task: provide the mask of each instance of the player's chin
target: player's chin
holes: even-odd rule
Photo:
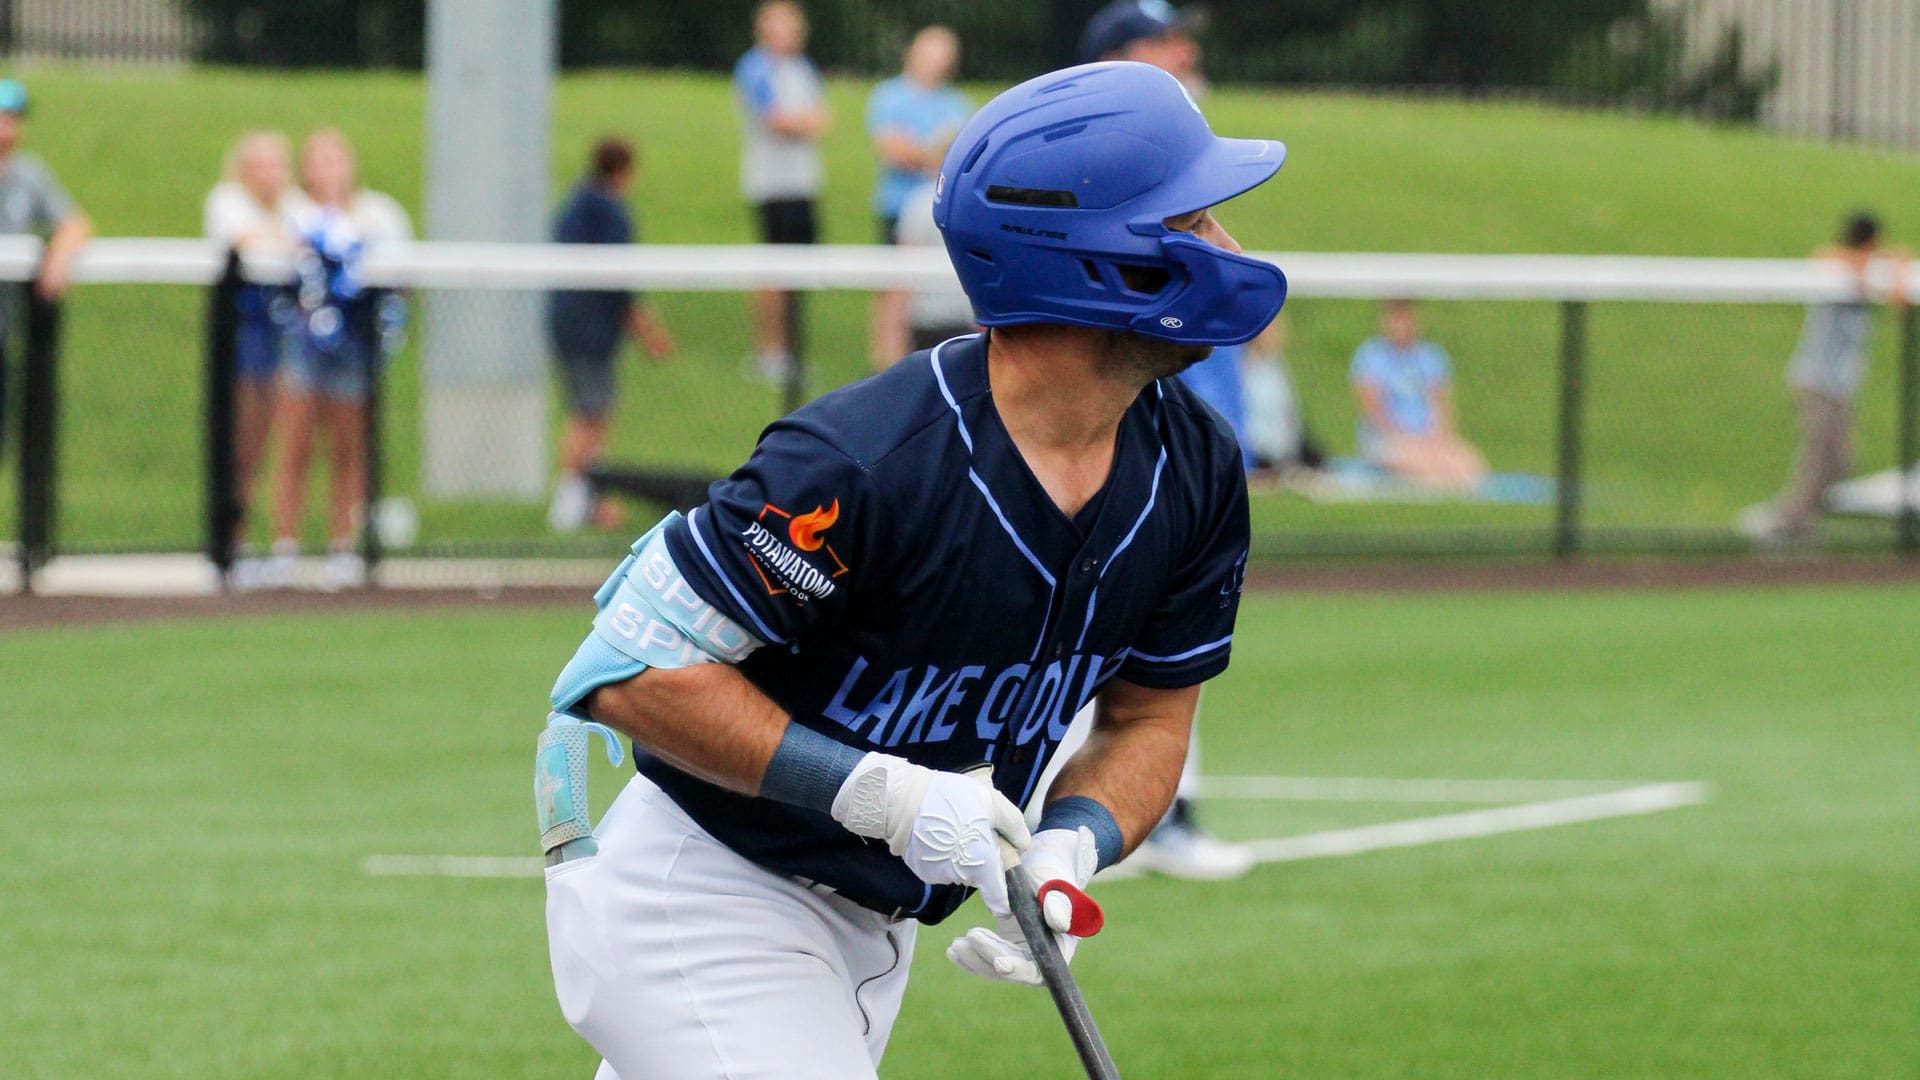
[[[1117,363],[1142,375],[1151,380],[1175,376],[1210,356],[1214,346],[1162,340],[1119,330],[1110,339],[1111,356]]]
[[[1148,366],[1155,379],[1176,376],[1209,357],[1214,350],[1214,346],[1154,341],[1155,347],[1147,351]]]
[[[1179,347],[1181,350],[1179,366],[1171,374],[1177,374],[1210,357],[1215,348],[1211,345],[1184,345]]]

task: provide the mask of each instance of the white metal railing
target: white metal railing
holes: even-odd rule
[[[952,272],[941,249],[856,245],[782,246],[750,245],[593,245],[421,242],[378,251],[367,261],[370,284],[409,288],[584,289],[632,288],[659,291],[724,291],[748,289],[922,289],[952,285]],[[1813,260],[1618,256],[1255,252],[1285,269],[1295,297],[1716,303],[1805,303],[1849,299],[1855,294],[1851,281],[1834,267]],[[227,255],[218,243],[201,239],[103,238],[88,243],[74,269],[76,283],[212,284],[220,275]],[[30,278],[41,248],[33,237],[0,237],[0,281]],[[256,280],[283,280],[291,267],[285,258],[249,258],[246,273]],[[1879,265],[1874,283],[1883,288],[1890,282],[1894,263]],[[1910,278],[1920,278],[1920,263],[1908,265]]]

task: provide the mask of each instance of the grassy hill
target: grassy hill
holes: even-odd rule
[[[1533,108],[1222,90],[1206,106],[1219,132],[1283,137],[1292,152],[1280,179],[1231,206],[1223,219],[1250,249],[1797,256],[1827,236],[1841,212],[1860,204],[1881,209],[1897,239],[1911,234],[1920,197],[1915,159],[1670,121]],[[192,235],[227,142],[247,128],[339,126],[360,146],[364,179],[420,213],[424,88],[417,78],[388,74],[308,74],[36,68],[23,73],[37,97],[26,140],[50,161],[107,235]],[[1800,319],[1790,308],[1606,305],[1592,314],[1589,450],[1596,524],[1722,527],[1740,505],[1765,496],[1782,481],[1793,448],[1792,418],[1779,375]],[[201,295],[178,287],[111,286],[80,289],[69,308],[65,375],[62,543],[192,545],[196,540]],[[593,73],[564,77],[555,91],[554,190],[567,183],[596,135],[617,131],[638,139],[645,157],[637,202],[646,239],[664,242],[745,242],[752,229],[735,190],[735,127],[724,81],[675,73]],[[721,467],[738,460],[777,405],[773,392],[743,378],[745,306],[735,295],[673,294],[657,298],[684,349],[664,368],[631,357],[617,458]],[[1552,466],[1555,310],[1544,304],[1442,304],[1427,309],[1431,332],[1456,358],[1465,428],[1503,469],[1545,472]],[[1303,300],[1291,306],[1291,362],[1312,422],[1339,451],[1353,445],[1345,361],[1373,324],[1368,304]],[[1255,527],[1275,536],[1317,529],[1544,524],[1542,508],[1315,506],[1289,494],[1257,498]],[[836,82],[824,227],[828,241],[867,242],[872,164],[861,128],[864,83]],[[811,355],[821,390],[864,373],[864,295],[832,294],[815,301]],[[429,539],[541,537],[540,507],[423,504]],[[1883,324],[1860,424],[1862,468],[1892,460],[1892,327]],[[402,356],[391,394],[391,489],[415,490],[416,367]],[[1,491],[0,535],[11,532],[12,497]]]

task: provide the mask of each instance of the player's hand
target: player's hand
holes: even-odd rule
[[[981,977],[1037,986],[1043,983],[1025,936],[1011,916],[995,911],[998,932],[979,926],[953,941],[947,951],[947,957],[959,967]],[[1037,889],[1052,881],[1064,881],[1082,890],[1097,868],[1097,850],[1093,833],[1084,827],[1075,829],[1047,829],[1036,834],[1022,859]],[[1067,892],[1052,889],[1041,900],[1042,914],[1054,934],[1063,959],[1070,961],[1080,938],[1070,932],[1074,927],[1074,905]]]
[[[966,775],[929,769],[896,756],[869,752],[842,785],[832,805],[831,816],[857,835],[886,840],[890,852],[902,858],[918,879],[931,884],[958,884],[976,888],[991,912],[1010,920],[1001,843],[1024,852],[1032,841],[1022,813],[1001,792]]]
[[[673,356],[676,350],[676,342],[668,330],[662,323],[649,321],[641,331],[640,340],[643,349],[653,360],[664,360]]]
[[[49,259],[43,265],[35,282],[35,291],[40,298],[47,301],[57,301],[63,297],[70,283],[70,269],[64,260]]]

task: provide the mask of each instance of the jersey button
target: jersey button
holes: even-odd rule
[[[1082,574],[1091,574],[1098,564],[1098,559],[1094,557],[1090,556],[1083,559],[1079,568]]]
[[[1064,642],[1056,642],[1053,647],[1052,652],[1053,659],[1060,659],[1064,657],[1066,653],[1066,647]]]

